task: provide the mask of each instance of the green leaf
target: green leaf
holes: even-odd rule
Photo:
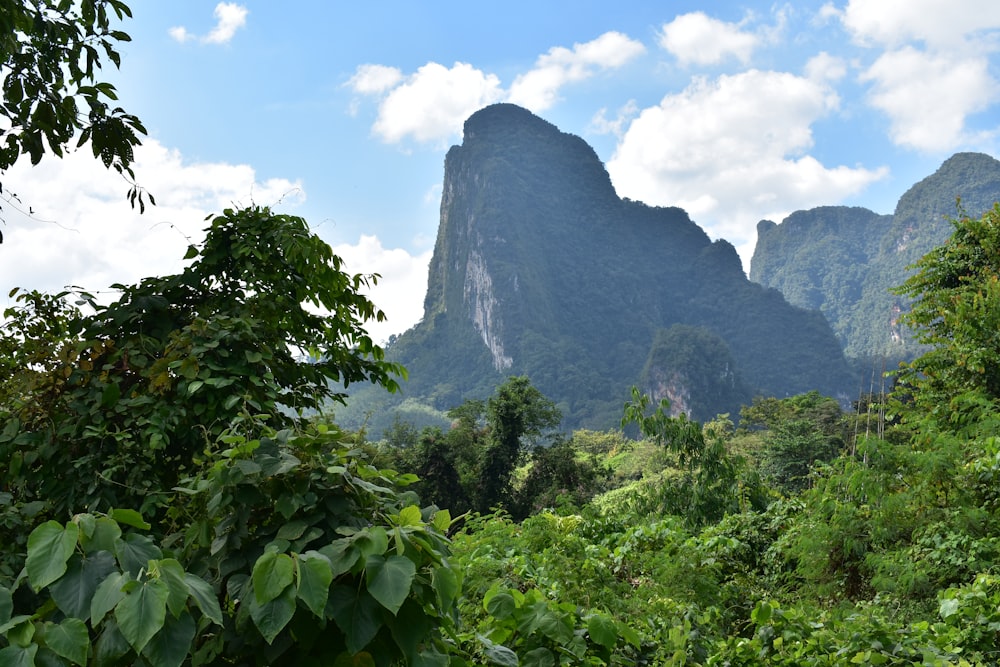
[[[119,659],[131,650],[129,645],[113,619],[109,619],[104,623],[103,630],[95,643],[93,664],[97,667],[107,665],[115,665],[119,663]]]
[[[250,615],[258,629],[269,645],[293,617],[296,605],[296,594],[293,586],[286,586],[282,593],[264,604],[258,603],[255,592],[255,599],[250,602]]]
[[[0,625],[7,623],[11,618],[13,611],[13,605],[11,592],[6,588],[0,585]]]
[[[118,401],[120,397],[120,390],[118,384],[112,381],[111,383],[106,386],[102,393],[101,402],[101,407],[106,409],[114,406]]]
[[[211,585],[196,575],[189,573],[185,573],[185,580],[188,586],[190,594],[200,610],[203,614],[219,626],[223,626],[223,619],[221,609],[216,595]]]
[[[348,652],[355,653],[361,652],[375,636],[382,625],[379,615],[380,609],[379,604],[365,591],[346,586],[336,586],[330,594],[329,607],[335,622],[344,634]]]
[[[443,610],[450,610],[460,591],[460,583],[458,574],[450,567],[442,566],[433,570],[432,575],[432,586],[437,594],[440,605]]]
[[[402,527],[411,526],[419,526],[423,525],[420,509],[413,504],[402,509],[399,513],[397,521],[397,525]]]
[[[445,509],[436,511],[433,517],[432,524],[440,533],[446,533],[451,525],[451,516],[449,510]]]
[[[131,509],[113,509],[110,513],[111,518],[120,524],[125,524],[143,530],[149,530],[152,526],[144,521],[140,513]]]
[[[35,643],[25,647],[13,645],[0,649],[0,667],[35,667],[34,657],[39,647]]]
[[[521,662],[521,667],[553,667],[555,664],[555,657],[549,649],[544,647],[540,647],[525,653]]]
[[[331,561],[331,568],[333,576],[336,577],[350,570],[360,558],[360,552],[354,548],[353,541],[349,538],[343,538],[333,542],[317,550]]]
[[[588,619],[587,626],[588,633],[593,641],[609,650],[613,650],[617,643],[618,639],[618,634],[616,625],[612,619],[602,614],[594,614]]]
[[[187,657],[193,640],[196,634],[196,623],[190,614],[186,612],[177,617],[168,616],[163,627],[148,643],[143,650],[143,656],[147,658],[153,667],[179,667]]]
[[[486,611],[492,616],[498,620],[506,620],[512,616],[516,608],[516,604],[514,599],[510,594],[504,593],[498,593],[488,600],[486,604]]]
[[[185,577],[185,573],[180,563],[174,559],[163,559],[155,562],[155,566],[160,578],[167,586],[169,594],[167,600],[167,606],[173,616],[178,617],[186,609],[189,590]]]
[[[94,523],[93,529],[89,534],[81,536],[80,542],[83,547],[85,552],[89,554],[98,551],[107,551],[114,554],[116,541],[121,538],[121,530],[117,522],[107,517],[98,517]]]
[[[147,568],[150,560],[159,560],[162,556],[162,552],[148,536],[130,533],[123,539],[117,541],[115,552],[122,569],[137,577],[141,571]]]
[[[368,557],[365,565],[368,588],[369,593],[384,607],[395,615],[409,594],[412,583],[416,573],[416,566],[412,561],[404,556],[392,555],[385,559],[380,556],[373,556]]]
[[[294,563],[291,557],[284,553],[266,552],[255,562],[252,573],[253,586],[257,603],[263,605],[276,598],[294,582]]]
[[[127,593],[124,599],[115,607],[114,615],[121,632],[130,645],[139,653],[149,641],[164,625],[166,614],[166,604],[169,592],[166,584],[158,580],[149,580]]]
[[[100,623],[105,615],[115,607],[126,596],[121,587],[132,579],[127,574],[117,573],[108,576],[100,583],[91,599],[90,616],[91,623],[96,625]]]
[[[53,582],[63,575],[67,568],[67,563],[76,546],[78,534],[78,526],[74,523],[69,523],[65,527],[55,521],[49,521],[35,528],[29,536],[27,544],[28,549],[26,565],[29,582],[36,592]]]
[[[483,647],[484,654],[491,663],[503,667],[519,667],[519,661],[516,653],[507,647],[494,643],[481,634],[476,634],[477,639]]]
[[[50,585],[50,594],[61,611],[68,616],[86,621],[90,618],[92,599],[100,583],[117,569],[113,556],[107,551],[99,551],[87,557],[82,557],[78,554],[74,554],[69,561],[65,575]]]
[[[374,526],[374,527],[360,531],[354,535],[355,545],[364,557],[384,554],[388,548],[388,537],[384,528],[380,526]]]
[[[310,551],[297,556],[299,576],[297,591],[298,596],[317,617],[323,618],[326,604],[328,599],[330,586],[333,580],[333,575],[329,558],[316,551]]]
[[[185,260],[192,259],[198,256],[199,252],[196,246],[192,245],[189,245],[185,254],[183,258]]]
[[[88,629],[84,621],[76,618],[67,618],[57,625],[47,625],[45,633],[45,644],[56,654],[82,667],[86,665],[89,652],[90,641]]]

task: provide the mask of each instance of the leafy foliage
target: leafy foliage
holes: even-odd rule
[[[119,44],[130,42],[130,36],[112,25],[112,13],[119,21],[131,15],[131,8],[121,0],[89,0],[82,2],[3,0],[0,4],[0,68],[5,73],[0,114],[5,121],[0,133],[0,172],[7,170],[23,155],[27,155],[32,163],[37,165],[47,150],[60,157],[75,138],[77,147],[89,143],[95,157],[99,157],[104,165],[133,179],[133,151],[146,131],[138,118],[111,104],[118,100],[114,86],[100,79],[100,69],[109,62],[116,67],[120,66]],[[128,195],[130,201],[144,209],[143,191],[133,184]]]

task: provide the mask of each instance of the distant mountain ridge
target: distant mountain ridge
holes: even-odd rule
[[[699,420],[736,410],[756,393],[785,396],[815,389],[830,395],[843,395],[854,383],[834,334],[822,314],[791,306],[779,293],[748,281],[734,247],[724,240],[712,242],[682,209],[653,207],[619,198],[601,161],[587,143],[514,105],[498,104],[478,111],[465,122],[463,143],[446,153],[439,231],[430,268],[422,321],[389,344],[387,353],[410,369],[403,396],[443,409],[488,395],[504,376],[525,374],[561,407],[567,426],[609,428],[617,425],[630,385],[637,384]]]
[[[959,153],[946,160],[936,172],[914,185],[901,197],[893,215],[879,215],[863,208],[823,207],[795,212],[778,225],[768,220],[758,223],[758,240],[751,263],[750,280],[780,291],[791,304],[824,312],[848,357],[862,364],[885,360],[891,369],[899,360],[911,358],[919,351],[908,332],[899,326],[898,316],[909,304],[889,291],[911,275],[908,267],[951,235],[952,227],[948,220],[958,215],[956,199],[967,214],[978,217],[1000,199],[1000,161],[982,153]]]

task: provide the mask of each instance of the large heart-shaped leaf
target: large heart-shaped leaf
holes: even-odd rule
[[[66,573],[68,561],[76,546],[79,528],[74,522],[64,526],[55,521],[48,521],[35,528],[28,537],[26,567],[29,583],[37,592]]]
[[[86,624],[78,618],[67,618],[57,625],[53,624],[47,625],[45,633],[45,644],[56,654],[82,667],[86,664],[89,652],[90,640]]]
[[[256,602],[260,605],[264,605],[279,596],[287,588],[293,584],[294,576],[294,563],[291,557],[284,553],[266,552],[255,562],[252,573],[252,578]]]
[[[331,584],[333,580],[333,574],[330,561],[327,557],[316,551],[310,551],[298,556],[299,576],[297,591],[298,596],[317,617],[323,618]]]
[[[412,561],[404,556],[392,555],[384,559],[379,556],[369,556],[366,562],[366,574],[369,593],[384,607],[395,615],[409,594],[416,571],[416,566]]]
[[[115,608],[114,614],[120,630],[124,637],[137,652],[141,652],[152,637],[163,627],[166,616],[166,605],[169,592],[167,585],[159,580],[149,580],[129,591],[124,598]]]
[[[169,614],[162,629],[151,639],[143,650],[143,654],[149,661],[153,667],[180,667],[187,656],[196,633],[196,623],[190,614],[186,612],[175,618]]]
[[[336,586],[330,594],[329,605],[334,620],[344,634],[348,651],[354,654],[359,653],[374,638],[382,624],[379,618],[379,604],[367,593],[348,586]]]
[[[69,560],[67,570],[64,575],[49,587],[53,599],[64,614],[86,621],[90,618],[92,599],[100,583],[116,570],[116,565],[112,554],[106,551],[98,551],[84,558],[75,553]]]
[[[255,598],[250,601],[250,615],[258,629],[269,644],[273,642],[275,638],[293,617],[296,605],[296,593],[294,587],[288,585],[280,595],[263,604],[259,604]]]

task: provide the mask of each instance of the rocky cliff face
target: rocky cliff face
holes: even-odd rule
[[[671,379],[670,391],[683,398],[689,413],[702,418],[738,408],[738,399],[757,393],[782,396],[817,389],[833,395],[855,387],[834,335],[821,315],[790,306],[778,293],[747,281],[734,248],[724,241],[712,242],[682,209],[650,207],[618,197],[603,166],[590,146],[519,107],[503,104],[485,108],[467,119],[462,145],[451,148],[446,156],[440,225],[431,266],[423,321],[392,344],[388,352],[407,366],[411,375],[403,393],[447,409],[470,397],[485,397],[505,375],[525,374],[561,407],[569,426],[614,427],[631,386],[639,383],[659,331],[679,324],[697,328],[714,343],[693,355],[727,354],[736,388],[724,393],[717,384],[693,382],[688,370],[657,365],[656,376]],[[673,358],[659,349],[657,359]]]
[[[948,159],[936,172],[913,186],[900,199],[893,215],[879,215],[863,208],[823,207],[794,213],[778,225],[767,220],[758,224],[758,241],[751,264],[750,279],[781,292],[792,304],[824,312],[848,357],[867,362],[886,359],[892,368],[896,361],[913,357],[919,350],[897,320],[909,304],[889,291],[910,276],[909,266],[950,236],[952,229],[948,219],[957,216],[956,198],[961,198],[961,207],[970,215],[978,217],[1000,199],[1000,162],[989,156],[975,153],[959,153]]]

